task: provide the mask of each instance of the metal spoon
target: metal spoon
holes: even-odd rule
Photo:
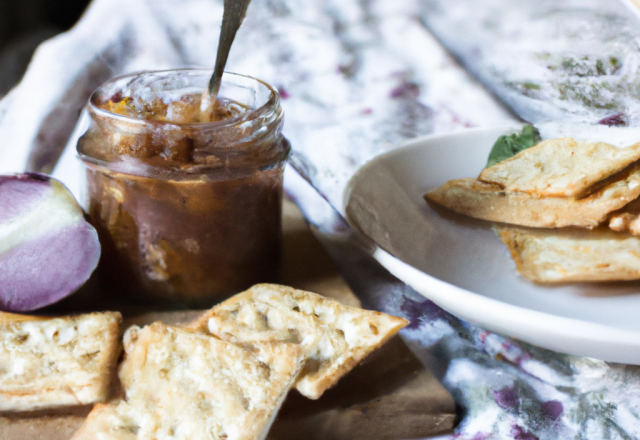
[[[246,14],[249,4],[251,0],[224,0],[224,9],[219,41],[215,65],[209,84],[203,95],[201,103],[201,121],[206,122],[210,121],[211,111],[215,105],[217,96],[219,91],[222,77],[231,47],[237,32]]]

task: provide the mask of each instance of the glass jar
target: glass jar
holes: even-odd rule
[[[211,74],[208,70],[181,69],[169,71],[137,73],[109,80],[93,94],[87,106],[91,121],[90,128],[80,139],[77,147],[80,158],[86,167],[87,191],[85,202],[90,219],[100,235],[103,251],[98,273],[105,282],[131,299],[185,306],[209,306],[255,283],[273,281],[279,265],[281,242],[281,212],[283,167],[291,147],[282,135],[283,116],[278,93],[266,83],[247,76],[225,73],[219,94],[219,103],[209,122],[200,122],[199,101]]]

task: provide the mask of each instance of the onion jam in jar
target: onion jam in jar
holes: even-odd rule
[[[85,205],[91,221],[98,231],[103,248],[99,270],[102,280],[127,298],[148,303],[164,303],[188,307],[209,306],[255,283],[274,280],[280,260],[282,187],[283,167],[291,147],[282,135],[283,116],[278,93],[266,83],[247,76],[225,73],[216,105],[205,118],[200,113],[200,99],[212,73],[207,70],[182,69],[178,70],[137,73],[112,79],[94,93],[87,106],[91,121],[89,129],[78,142],[78,154],[86,168],[87,190]]]

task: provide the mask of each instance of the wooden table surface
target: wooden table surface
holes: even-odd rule
[[[268,440],[358,439],[381,440],[422,438],[450,431],[454,425],[455,409],[452,397],[410,351],[397,336],[364,361],[317,401],[308,400],[295,391],[291,392],[269,434]],[[332,261],[310,231],[300,212],[292,202],[285,200],[283,211],[284,249],[280,283],[322,294],[353,306],[359,306],[360,302],[339,274]],[[51,440],[68,440],[82,423],[90,408],[75,408],[63,412],[44,414],[6,414],[0,418],[0,440],[46,439]],[[125,318],[124,328],[134,323],[141,325],[160,320],[169,324],[189,321],[200,312],[195,311],[145,313]]]

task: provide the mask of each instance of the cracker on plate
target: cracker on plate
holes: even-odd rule
[[[560,230],[530,229],[506,227],[500,227],[497,232],[508,249],[520,274],[532,281],[542,283],[561,283],[565,282],[629,280],[640,279],[640,238],[614,232],[604,227],[589,231],[575,228]]]
[[[596,143],[580,142],[570,138],[559,138],[544,141],[486,169],[481,173],[478,179],[484,182],[497,184],[506,191],[518,191],[546,197],[580,197],[587,193],[592,186],[622,170],[640,159],[640,143],[624,148],[619,148],[602,142]]]
[[[543,197],[523,192],[509,192],[494,184],[481,182],[473,178],[453,180],[425,194],[424,197],[458,213],[480,219],[531,227],[552,228],[571,226],[594,228],[607,219],[609,213],[623,207],[640,195],[640,169],[630,169],[616,180],[586,197],[579,199],[568,197]]]
[[[111,387],[111,380],[119,352],[119,328],[121,317],[120,313],[108,312],[57,318],[46,318],[34,317],[30,319],[9,314],[0,314],[0,411],[27,411],[75,405],[84,405],[104,401],[108,398]]]
[[[610,214],[609,221],[609,226],[613,231],[628,233],[634,235],[640,236],[640,199],[636,199],[621,209],[615,212]]]
[[[225,340],[244,344],[268,341],[284,341],[299,344],[302,348],[305,358],[305,365],[295,385],[299,392],[311,399],[318,398],[364,358],[408,324],[407,320],[382,313],[347,306],[335,301],[313,293],[273,284],[260,284],[219,304],[191,324],[190,328],[208,333]]]

